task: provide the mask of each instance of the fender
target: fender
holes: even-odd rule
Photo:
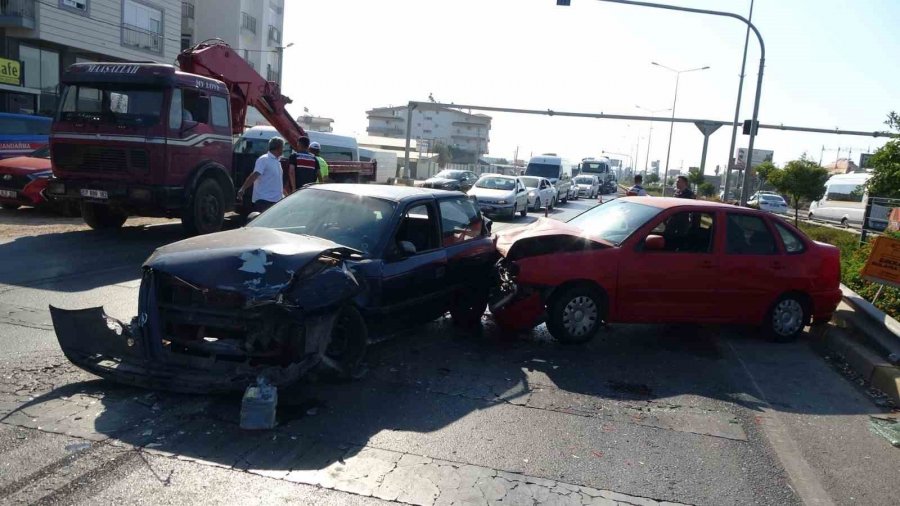
[[[233,211],[235,207],[236,192],[234,183],[223,165],[212,161],[204,161],[196,168],[192,172],[188,178],[185,187],[185,202],[190,203],[193,195],[200,181],[208,177],[213,177],[218,181],[223,190],[225,201],[226,211]]]

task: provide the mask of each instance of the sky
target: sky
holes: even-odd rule
[[[433,95],[440,102],[527,109],[645,115],[639,108],[662,110],[672,108],[676,74],[651,64],[655,62],[678,70],[709,66],[709,70],[681,73],[675,116],[732,122],[734,118],[746,25],[734,19],[616,4],[595,0],[571,0],[571,7],[558,7],[555,0],[285,0],[284,42],[296,44],[284,51],[284,93],[295,101],[288,109],[297,116],[307,107],[312,114],[334,118],[335,133],[366,136],[366,110],[380,106],[401,105]],[[900,52],[900,33],[892,22],[900,18],[900,0],[755,0],[753,19],[766,45],[766,62],[759,117],[760,123],[861,131],[884,131],[887,112],[900,109],[900,68],[895,59]],[[638,153],[635,165],[642,170],[648,156],[665,167],[670,123],[636,121],[587,119],[489,113],[493,118],[489,155],[511,159],[518,148],[520,158],[551,151],[575,160],[604,154],[630,162],[624,154]],[[772,150],[778,166],[805,154],[826,164],[849,154],[854,160],[885,143],[883,138],[761,130],[754,148]],[[673,169],[700,166],[703,137],[694,124],[675,124],[669,166]],[[740,119],[750,119],[760,59],[759,44],[751,33]],[[732,127],[726,125],[710,137],[706,174],[727,164]],[[667,0],[673,5],[726,11],[748,16],[751,0]],[[746,147],[749,139],[738,130],[737,147]]]

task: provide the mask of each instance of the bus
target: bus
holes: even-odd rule
[[[0,113],[0,159],[26,155],[49,144],[49,136],[52,119],[48,117],[20,114]]]

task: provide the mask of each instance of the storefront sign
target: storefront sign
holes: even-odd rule
[[[862,277],[868,281],[887,285],[900,288],[900,240],[885,236],[880,236],[875,239],[869,258],[861,273]]]
[[[17,86],[21,86],[23,73],[22,72],[22,63],[15,60],[0,58],[0,84],[4,84]]]

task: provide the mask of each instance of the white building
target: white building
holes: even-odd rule
[[[484,154],[489,152],[491,117],[481,114],[470,114],[455,109],[433,106],[421,105],[412,112],[411,137],[417,140],[420,148],[429,151],[435,144],[440,143],[469,153]],[[395,138],[406,138],[407,114],[408,106],[375,108],[367,112],[368,122],[367,131],[370,135]]]
[[[0,75],[0,112],[53,114],[58,103],[60,76],[70,64],[89,61],[152,61],[172,63],[180,50],[181,4],[180,0],[1,0],[0,5],[0,67],[18,70]]]
[[[309,114],[305,114],[296,118],[299,125],[306,130],[310,131],[327,132],[333,132],[333,125],[334,119],[330,118],[314,116]]]
[[[281,71],[283,59],[283,33],[285,0],[184,0],[182,8],[181,37],[181,47],[185,48],[208,39],[221,38],[239,53],[256,71],[269,81],[281,83]],[[250,109],[246,121],[249,126],[264,125],[268,124],[257,111]]]

